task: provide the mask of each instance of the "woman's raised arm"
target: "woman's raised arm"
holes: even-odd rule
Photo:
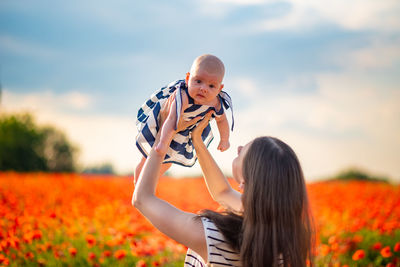
[[[216,201],[225,208],[229,209],[236,212],[242,212],[242,207],[241,194],[233,189],[205,145],[202,140],[201,135],[204,129],[207,125],[213,112],[209,112],[206,116],[196,127],[192,132],[192,139],[196,152],[204,177],[206,184],[211,195],[215,201]]]
[[[159,141],[159,135],[157,135],[155,143],[147,158],[135,187],[132,199],[132,204],[159,230],[171,238],[195,251],[207,262],[207,246],[203,226],[201,220],[195,220],[196,215],[182,211],[155,196],[155,191],[159,177],[159,172],[165,153],[159,153],[155,151],[155,147]],[[178,122],[178,128],[185,128],[187,122],[183,122],[180,127]],[[197,122],[193,119],[192,123]]]

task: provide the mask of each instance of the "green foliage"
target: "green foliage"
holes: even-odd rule
[[[51,127],[46,127],[42,129],[42,131],[44,137],[43,142],[44,152],[43,150],[44,155],[47,160],[47,165],[49,170],[53,172],[71,172],[75,170],[74,163],[74,156],[76,149],[69,143],[67,139],[63,133]]]
[[[386,177],[382,177],[372,176],[368,174],[364,171],[354,168],[350,168],[352,169],[345,170],[341,172],[333,178],[336,180],[359,180],[364,181],[383,182],[388,182],[388,180]]]
[[[75,170],[74,161],[74,156],[76,152],[76,148],[71,145],[63,133],[51,127],[40,127],[35,124],[31,115],[27,114],[18,114],[4,115],[0,116],[0,170],[11,170],[23,172],[34,171],[67,172],[71,172]]]
[[[112,164],[108,163],[105,163],[99,166],[95,166],[84,169],[83,173],[94,174],[115,174],[114,168],[113,168]]]
[[[42,152],[42,148],[41,144],[43,139],[43,135],[35,126],[30,115],[24,115],[16,116],[15,114],[10,116],[4,116],[0,118],[0,169],[3,170],[28,171],[35,171],[39,170],[48,171],[46,161]]]

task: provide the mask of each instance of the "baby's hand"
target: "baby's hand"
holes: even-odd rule
[[[230,146],[229,140],[220,140],[220,142],[217,148],[219,150],[222,152],[226,151]]]

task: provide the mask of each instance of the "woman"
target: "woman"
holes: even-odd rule
[[[215,266],[235,266],[254,267],[277,266],[306,266],[306,261],[313,265],[311,252],[313,236],[305,184],[300,164],[293,150],[280,140],[270,137],[258,138],[238,149],[238,155],[232,163],[233,176],[243,189],[243,195],[232,188],[202,141],[201,134],[211,116],[211,112],[196,127],[192,133],[192,139],[209,190],[213,198],[228,210],[222,214],[210,211],[198,215],[181,211],[155,196],[155,190],[159,176],[159,172],[164,155],[157,153],[153,148],[146,161],[134,192],[132,203],[159,230],[173,239],[189,248],[184,266],[206,266],[206,263]],[[189,122],[179,122],[178,130],[187,126]],[[194,119],[190,124],[196,123],[199,119]]]

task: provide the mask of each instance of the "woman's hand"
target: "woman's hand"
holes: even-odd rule
[[[201,134],[202,136],[203,131],[208,124],[214,111],[209,111],[205,116],[203,120],[193,129],[192,134],[192,140],[199,141],[197,140],[202,141]],[[196,122],[200,119],[195,118],[195,119],[192,120],[197,120]]]
[[[161,128],[169,114],[170,110],[173,105],[173,101],[175,101],[175,98],[176,92],[177,91],[173,92],[167,100],[167,103],[164,105],[162,107],[160,111],[160,128]]]
[[[161,129],[170,111],[173,105],[174,100],[175,102],[176,90],[168,99],[166,104],[164,105],[160,111],[160,121]],[[202,117],[197,117],[189,121],[184,121],[182,117],[181,115],[180,118],[177,124],[177,128],[174,133],[184,130],[197,123],[201,118]],[[181,110],[180,115],[184,112]],[[161,131],[162,130],[158,131],[161,132]],[[183,105],[182,108],[183,110]],[[203,128],[204,129],[205,125]]]

